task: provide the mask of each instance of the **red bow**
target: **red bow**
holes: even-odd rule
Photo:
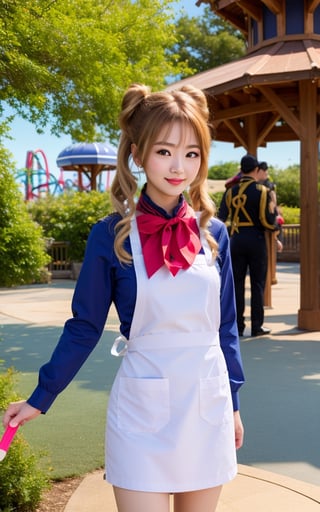
[[[180,269],[186,269],[190,267],[201,248],[198,225],[195,217],[185,216],[183,217],[179,216],[168,219],[163,217],[146,213],[137,216],[137,222],[147,274],[149,278],[160,268],[165,264],[174,277]]]

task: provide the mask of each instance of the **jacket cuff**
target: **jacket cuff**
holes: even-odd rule
[[[53,394],[42,388],[38,386],[34,391],[27,401],[28,404],[37,409],[41,411],[42,414],[46,413],[53,403],[57,396],[56,394]]]

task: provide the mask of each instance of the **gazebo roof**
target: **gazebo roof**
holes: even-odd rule
[[[189,77],[178,82],[173,86],[191,84],[203,90],[210,95],[215,95],[251,85],[260,84],[288,82],[294,80],[312,79],[320,77],[320,41],[316,40],[303,39],[299,40],[278,42],[266,47],[261,48],[255,52],[235,61]]]
[[[320,40],[316,39],[300,39],[279,41],[266,45],[238,60],[189,77],[168,86],[168,90],[190,84],[201,89],[207,94],[211,117],[211,122],[214,128],[213,138],[220,141],[230,142],[246,147],[246,124],[250,116],[255,115],[257,133],[260,133],[259,145],[263,146],[268,142],[297,140],[301,139],[301,126],[297,121],[296,117],[299,111],[299,82],[306,80],[318,81],[320,77]]]

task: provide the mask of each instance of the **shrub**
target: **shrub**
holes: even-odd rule
[[[300,208],[294,207],[296,208],[284,206],[280,206],[280,211],[284,219],[286,225],[287,224],[300,224]]]
[[[22,432],[18,432],[15,437],[8,453],[4,460],[0,464],[0,511],[7,512],[30,512],[36,510],[41,500],[42,494],[49,486],[49,479],[43,470],[38,466],[39,457],[33,452],[21,433]],[[14,389],[15,378],[16,374],[12,369],[8,369],[5,373],[0,374],[0,410],[4,411],[10,402],[18,399]]]
[[[276,184],[276,188],[277,198],[278,204],[283,204],[287,206],[294,207],[300,207],[300,171],[298,166],[291,166],[284,170],[274,170],[272,174],[273,180]]]
[[[110,196],[109,192],[102,192],[92,191],[88,193],[81,192],[67,193],[57,197],[49,196],[29,204],[29,210],[32,216],[42,227],[46,237],[59,241],[66,241],[70,242],[69,255],[72,261],[82,261],[84,254],[87,238],[93,224],[108,214],[112,211]]]
[[[239,172],[239,162],[233,161],[229,161],[231,162],[226,162],[211,166],[208,171],[208,177],[209,179],[218,180],[225,180],[231,177]]]
[[[31,220],[21,193],[14,178],[14,167],[11,161],[9,152],[0,145],[0,259],[1,263],[0,268],[0,286],[9,286],[33,283],[39,280],[45,266],[48,262],[43,234],[41,227]]]

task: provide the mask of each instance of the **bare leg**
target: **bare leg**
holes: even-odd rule
[[[222,486],[217,486],[219,487],[210,488],[202,490],[190,492],[180,493],[175,494],[174,499],[174,512],[215,512],[218,502],[222,488]]]
[[[113,489],[117,506],[118,512],[140,512],[144,511],[161,512],[169,512],[169,494],[164,493],[148,492],[133,491],[117,487],[114,487]]]

